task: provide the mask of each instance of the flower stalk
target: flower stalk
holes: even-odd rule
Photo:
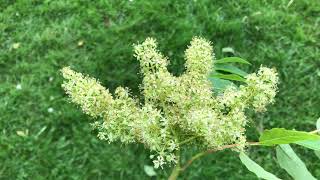
[[[196,160],[206,155],[219,151],[227,149],[234,148],[238,146],[242,146],[239,144],[229,144],[231,145],[226,145],[216,149],[209,149],[209,150],[198,153],[190,158],[182,167],[180,164],[180,162],[178,162],[176,166],[173,169],[171,174],[168,179],[171,180],[176,180],[180,173],[184,171]],[[248,142],[247,141],[246,146],[253,146],[260,145],[259,142]]]

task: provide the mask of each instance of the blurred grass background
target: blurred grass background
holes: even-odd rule
[[[216,58],[226,57],[221,48],[230,47],[234,49],[235,55],[248,60],[253,63],[249,71],[256,70],[261,64],[278,69],[281,81],[275,105],[270,106],[267,113],[251,116],[253,122],[249,128],[248,135],[251,140],[257,140],[259,130],[274,127],[302,130],[313,130],[315,121],[320,115],[320,1],[310,0],[249,1],[245,0],[216,1],[204,0],[183,1],[155,0],[108,1],[62,0],[0,0],[0,160],[0,179],[149,179],[143,169],[144,165],[152,165],[148,151],[141,145],[130,145],[110,144],[97,140],[95,132],[91,131],[89,124],[92,119],[86,116],[76,107],[69,103],[61,87],[62,79],[58,69],[68,65],[76,70],[98,78],[104,85],[112,90],[121,85],[129,87],[135,94],[139,94],[138,86],[141,81],[138,64],[133,55],[132,43],[140,42],[150,36],[157,38],[162,52],[171,58],[170,71],[179,76],[183,71],[183,53],[191,38],[197,34],[214,42]],[[253,179],[257,178],[243,167],[234,152],[227,151],[210,155],[196,162],[183,174],[182,179]],[[254,148],[248,150],[249,155],[266,169],[282,178],[288,178],[275,162],[273,149]],[[297,150],[314,176],[320,178],[320,167],[319,162],[311,151]],[[166,170],[157,170],[158,179],[167,178],[170,168]],[[186,154],[191,155],[193,150],[187,150]]]

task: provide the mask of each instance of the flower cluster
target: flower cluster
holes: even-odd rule
[[[96,80],[76,72],[67,67],[62,69],[62,73],[65,80],[63,87],[70,96],[72,101],[80,106],[84,112],[93,117],[98,117],[102,118],[92,125],[99,130],[98,137],[109,142],[120,141],[124,143],[142,143],[156,154],[151,156],[156,168],[177,161],[177,152],[182,145],[195,144],[203,148],[218,148],[229,143],[239,143],[245,146],[245,128],[247,121],[245,110],[251,107],[258,111],[265,111],[266,104],[273,103],[277,88],[278,79],[276,71],[262,66],[257,73],[249,74],[246,78],[246,84],[239,87],[228,87],[220,96],[212,93],[214,86],[207,78],[213,67],[214,58],[213,49],[211,43],[204,39],[195,37],[185,52],[186,64],[186,72],[177,78],[167,71],[168,59],[157,50],[157,43],[153,38],[147,38],[143,43],[134,46],[135,56],[139,61],[144,78],[141,86],[144,103],[140,103],[131,96],[127,88],[118,87],[113,95]]]

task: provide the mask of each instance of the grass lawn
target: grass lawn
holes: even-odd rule
[[[311,131],[315,129],[315,122],[320,114],[320,0],[291,1],[287,0],[269,1],[250,1],[245,0],[215,1],[205,0],[179,1],[159,0],[155,1],[139,0],[126,1],[42,0],[0,0],[0,158],[0,179],[149,179],[143,169],[144,165],[152,165],[148,151],[141,145],[130,145],[110,144],[96,139],[96,132],[92,131],[89,124],[93,120],[83,114],[80,109],[69,103],[61,87],[62,79],[59,69],[65,66],[70,66],[74,69],[97,78],[107,87],[113,90],[119,85],[129,87],[135,94],[139,94],[138,85],[141,81],[138,63],[133,56],[132,44],[139,42],[150,36],[157,38],[162,52],[171,58],[170,71],[177,75],[183,73],[183,52],[194,35],[205,37],[214,43],[217,59],[229,55],[222,52],[223,47],[230,47],[234,49],[235,55],[248,60],[254,64],[247,70],[254,71],[261,64],[278,69],[281,81],[275,105],[271,105],[267,113],[251,116],[252,122],[248,132],[249,140],[257,140],[259,130],[274,127]],[[196,162],[183,174],[182,179],[253,179],[257,178],[243,167],[235,152],[227,151],[210,155]],[[267,170],[276,174],[281,178],[288,179],[284,172],[275,162],[275,150],[256,148],[248,149],[248,154]],[[315,177],[320,178],[320,162],[312,152],[294,147]],[[157,170],[159,179],[167,177],[171,168]],[[188,150],[186,154],[191,155],[193,150]]]

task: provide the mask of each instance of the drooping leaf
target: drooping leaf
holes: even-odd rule
[[[238,57],[225,57],[227,58],[223,58],[215,61],[215,64],[231,63],[240,63],[250,65],[252,64],[246,60],[243,59]]]
[[[229,86],[235,86],[233,82],[228,80],[217,78],[209,78],[213,84],[213,90],[218,93],[222,92]]]
[[[145,165],[144,166],[144,170],[147,175],[151,177],[152,176],[156,176],[157,175],[155,171],[153,166]]]
[[[285,145],[281,145],[277,146],[276,150],[277,158],[279,164],[281,168],[285,169],[294,179],[299,180],[316,180],[308,170],[305,165],[288,144],[283,144]]]
[[[214,66],[214,69],[217,71],[221,71],[233,74],[235,74],[239,75],[243,77],[247,75],[247,74],[249,74],[244,71],[236,67],[231,65],[218,64]]]
[[[263,168],[252,160],[245,154],[242,151],[239,156],[241,161],[247,168],[247,169],[255,174],[260,178],[266,179],[269,180],[279,180],[279,178],[263,169]]]
[[[215,73],[211,75],[212,76],[210,77],[223,79],[235,81],[245,82],[245,79],[242,77],[238,75],[234,74],[223,74]]]
[[[320,140],[320,136],[306,132],[303,131],[287,130],[283,128],[274,128],[270,130],[265,130],[262,134],[259,139],[259,143],[262,145],[266,145],[268,146],[280,144],[284,144],[295,143],[299,141],[312,140]]]
[[[299,141],[294,144],[297,144],[313,150],[320,151],[320,140],[310,140],[306,141]]]

